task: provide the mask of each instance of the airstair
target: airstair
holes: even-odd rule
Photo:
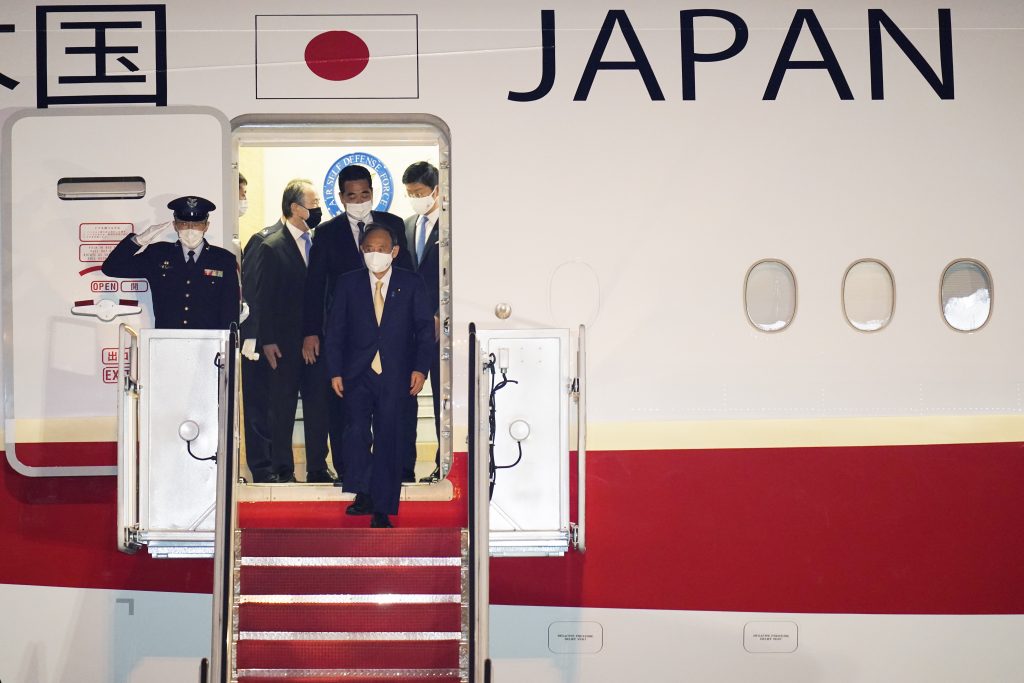
[[[237,333],[122,329],[123,368],[120,401],[118,546],[125,552],[144,550],[157,557],[214,557],[213,644],[200,676],[201,683],[311,683],[315,681],[489,683],[488,637],[489,565],[490,556],[557,555],[585,548],[585,384],[582,327],[578,339],[577,376],[569,375],[569,330],[477,330],[471,324],[469,349],[468,456],[451,465],[447,480],[431,486],[448,486],[447,502],[404,497],[396,529],[370,529],[367,518],[344,515],[351,496],[329,486],[322,494],[308,487],[290,495],[287,486],[245,485],[240,475],[238,413]],[[571,402],[577,405],[577,517],[572,522],[569,503],[569,422]],[[181,374],[182,358],[195,371]]]
[[[376,529],[278,529],[244,528],[235,531],[230,631],[232,680],[246,682],[331,680],[362,681],[426,681],[452,683],[468,680],[469,571],[468,532],[464,529],[426,528]]]

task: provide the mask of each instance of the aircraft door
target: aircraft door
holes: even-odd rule
[[[121,107],[31,111],[11,118],[4,127],[3,220],[5,437],[7,457],[16,470],[28,476],[115,475],[117,390],[125,360],[117,334],[120,322],[139,330],[154,324],[147,280],[108,278],[99,269],[105,257],[124,236],[172,219],[166,203],[181,195],[201,195],[217,204],[206,239],[229,249],[236,222],[234,171],[230,167],[228,123],[219,112],[203,108],[138,108]],[[167,230],[162,238],[174,241],[174,230]]]

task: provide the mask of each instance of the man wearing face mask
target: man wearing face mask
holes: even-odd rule
[[[405,233],[414,269],[424,279],[426,290],[434,315],[435,347],[429,374],[432,396],[436,437],[440,444],[440,352],[438,343],[440,334],[439,301],[439,268],[440,256],[438,244],[440,207],[437,168],[424,160],[412,164],[405,170],[402,180],[412,209],[415,213],[405,219]],[[406,459],[403,465],[403,479],[407,481],[413,478],[416,459],[416,437],[418,410],[418,401],[412,399],[406,425],[409,434]],[[440,476],[439,445],[435,455],[435,466],[431,474],[423,478],[423,482],[436,481]]]
[[[382,224],[398,236],[397,244],[399,249],[396,265],[412,270],[412,261],[406,252],[404,225],[401,219],[393,214],[371,210],[373,198],[372,176],[367,168],[359,165],[349,165],[340,171],[337,182],[340,200],[345,209],[343,213],[325,222],[317,228],[310,259],[306,288],[303,330],[304,337],[302,353],[306,363],[315,363],[320,354],[325,313],[330,307],[336,288],[336,282],[341,275],[352,270],[364,268],[362,253],[359,246],[366,226],[372,223]],[[331,444],[333,453],[343,453],[344,402],[325,386],[325,392],[329,392],[328,403]]]
[[[346,400],[346,419],[344,437],[344,490],[356,493],[356,500],[345,510],[348,515],[372,515],[371,527],[387,528],[392,526],[389,515],[397,514],[402,481],[402,418],[406,415],[409,397],[417,395],[422,389],[434,350],[433,315],[422,278],[407,270],[391,267],[399,252],[393,233],[383,225],[369,224],[363,236],[362,247],[366,269],[351,271],[338,278],[333,304],[329,312],[325,340],[328,368],[333,392]]]
[[[241,325],[242,353],[241,369],[246,463],[249,467],[255,483],[280,483],[284,481],[274,472],[271,456],[271,429],[269,390],[269,364],[260,354],[261,345],[258,338],[260,326],[260,313],[256,293],[261,272],[262,246],[267,237],[283,229],[288,219],[283,214],[278,220],[252,235],[247,242],[242,253],[241,277],[243,297],[249,307],[249,315]],[[305,179],[292,179],[287,186],[312,185],[312,181]],[[309,222],[317,222],[311,218]]]
[[[173,221],[152,226],[140,234],[126,236],[108,256],[101,267],[106,276],[125,278],[144,278],[150,283],[156,327],[170,329],[228,329],[232,323],[238,324],[240,300],[236,258],[228,250],[207,243],[204,236],[209,227],[209,213],[217,208],[213,203],[201,197],[185,196],[169,202],[167,207],[173,211]],[[161,240],[173,228],[179,239],[173,243]]]
[[[312,242],[309,230],[319,222],[319,197],[308,180],[294,180],[287,185],[282,196],[283,227],[269,235],[258,249],[258,263],[252,280],[254,291],[246,293],[251,297],[258,315],[258,337],[261,345],[262,359],[267,365],[270,430],[270,469],[280,482],[295,481],[292,439],[298,396],[302,396],[306,459],[306,483],[332,483],[334,478],[327,466],[327,422],[324,362],[304,363],[302,355],[303,325],[303,297]]]

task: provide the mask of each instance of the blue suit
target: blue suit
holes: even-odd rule
[[[411,374],[415,370],[427,375],[435,352],[433,311],[422,277],[405,269],[393,268],[380,324],[376,320],[369,272],[363,268],[339,276],[326,324],[325,341],[329,377],[343,377],[346,408],[343,457],[345,490],[369,495],[373,502],[373,511],[384,514],[397,514],[401,488],[402,420],[407,407]],[[381,375],[372,371],[371,364],[378,351],[381,357]]]

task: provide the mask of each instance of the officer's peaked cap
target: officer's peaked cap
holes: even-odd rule
[[[172,210],[174,219],[182,221],[195,222],[203,221],[207,220],[209,213],[217,208],[214,203],[204,198],[196,196],[184,196],[173,200],[168,203],[167,207]]]

